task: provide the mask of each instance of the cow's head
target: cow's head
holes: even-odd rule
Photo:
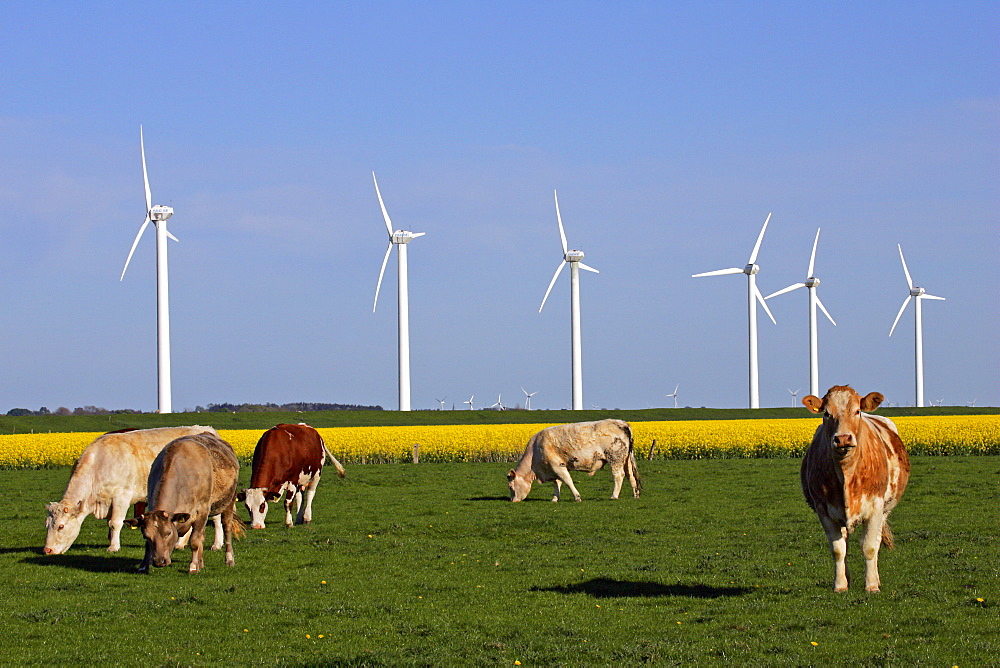
[[[282,494],[273,492],[269,492],[264,488],[248,488],[238,493],[236,497],[237,501],[244,502],[249,512],[252,529],[261,529],[265,528],[265,519],[268,509],[268,502],[275,502]]]
[[[821,400],[812,394],[803,398],[802,402],[812,413],[822,413],[825,436],[830,439],[829,443],[838,459],[847,456],[859,442],[858,434],[862,423],[861,412],[875,411],[884,400],[882,393],[874,392],[862,397],[850,386],[833,386]]]
[[[83,507],[83,500],[73,504],[64,501],[51,503],[46,506],[47,515],[46,520],[46,539],[43,553],[48,555],[65,553],[77,538],[81,529],[82,522],[89,513],[84,512]]]
[[[518,502],[523,500],[527,496],[531,489],[533,477],[526,477],[517,473],[513,468],[508,473],[507,478],[510,491],[510,500],[513,502]]]
[[[151,550],[152,554],[150,563],[154,566],[161,567],[170,565],[172,553],[182,532],[179,527],[191,519],[190,513],[169,513],[163,510],[158,510],[146,513],[138,517],[125,520],[125,524],[142,530],[143,535],[147,542],[147,550]]]

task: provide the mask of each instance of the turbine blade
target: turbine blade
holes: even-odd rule
[[[764,298],[765,300],[791,291],[799,288],[806,287],[806,283],[796,283],[773,293],[772,293]]]
[[[762,228],[752,252],[748,262],[748,264],[754,264],[756,260],[763,237],[770,218],[772,214],[769,213]]]
[[[564,255],[568,252],[568,245],[561,218],[558,202],[557,191],[554,189],[554,195],[558,226],[561,240],[561,244]]]
[[[835,327],[836,323],[823,304],[820,299],[817,292],[816,298],[816,302],[819,307],[826,316]]]
[[[815,237],[807,273],[807,278],[810,278],[814,276],[814,265],[817,247],[821,228],[818,228],[817,231],[816,237]]]
[[[179,239],[172,234],[169,230],[165,231],[167,237],[172,240],[179,243]]]
[[[589,266],[582,262],[579,262],[579,267],[584,270],[600,274],[599,270]]]
[[[140,228],[133,242],[120,278],[120,281],[122,281],[129,265],[131,258],[144,231],[150,222],[150,218],[147,216],[144,222]]]
[[[373,313],[375,312],[381,283],[388,260],[390,256],[393,244],[390,242],[388,246],[383,260],[377,285],[373,307]]]
[[[541,312],[552,288],[554,284],[558,278],[560,273],[567,263],[563,261],[559,263],[559,265],[552,278],[544,296],[541,305],[539,309],[539,313]]]
[[[946,298],[932,295],[926,293],[922,295],[921,294],[921,298],[927,299],[938,300],[946,300]]]
[[[374,170],[372,173],[376,191],[388,234],[391,237],[393,233],[393,229],[390,218],[388,214],[381,195],[377,182]]]
[[[761,293],[758,288],[754,284],[754,289],[757,300],[761,305],[774,324],[776,324],[776,320],[775,320],[766,303]]]
[[[148,178],[144,150],[144,144],[142,127],[140,124],[140,140],[143,174],[145,193],[145,198],[147,219],[150,210],[152,206],[151,193]]]
[[[427,233],[411,233],[411,238],[415,238],[414,239],[425,235]]]
[[[724,269],[701,273],[692,275],[692,277],[701,277],[721,275],[735,274],[744,273],[743,268],[727,268],[729,269]]]
[[[889,334],[890,338],[894,330],[906,307],[912,298],[909,294],[904,301],[895,319]]]
[[[911,290],[913,288],[913,284],[904,259],[902,250],[901,249],[901,245],[897,244],[904,272],[908,286]]]

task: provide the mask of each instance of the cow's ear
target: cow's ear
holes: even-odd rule
[[[861,409],[866,412],[871,412],[877,409],[884,400],[884,396],[878,392],[871,392],[861,400]]]
[[[511,469],[508,473],[506,478],[510,481],[514,480],[516,476],[514,469]]]
[[[124,524],[134,529],[140,527],[142,523],[141,517],[139,518],[128,518],[124,520]]]
[[[819,413],[822,409],[822,400],[814,395],[808,395],[802,399],[802,404],[809,410],[814,413]]]
[[[244,502],[246,498],[246,496],[245,492],[238,492],[236,495],[236,501],[240,502]]]
[[[180,523],[187,522],[190,518],[190,513],[176,513],[171,517],[171,521],[175,523]]]

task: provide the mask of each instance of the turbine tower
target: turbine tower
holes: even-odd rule
[[[444,410],[444,400],[448,397],[445,395],[446,396],[440,399],[435,398],[435,400],[439,403],[440,407],[439,410]]]
[[[673,393],[665,395],[667,397],[672,397],[674,400],[674,409],[678,408],[678,399],[677,399],[679,387],[679,383],[675,386],[675,390]]]
[[[797,389],[793,392],[790,388],[786,388],[792,397],[792,401],[791,405],[793,408],[798,406],[797,396],[801,389],[801,388]],[[815,392],[811,392],[815,396],[819,396]]]
[[[559,265],[552,278],[539,309],[540,314],[554,284],[565,266],[569,263],[571,270],[570,277],[571,299],[571,349],[572,371],[572,410],[583,410],[582,355],[580,324],[579,268],[596,273],[600,272],[582,262],[584,255],[583,251],[569,249],[560,214],[557,192],[554,191],[555,205],[563,255],[563,260]]]
[[[756,275],[761,268],[755,263],[764,234],[771,216],[769,212],[745,268],[730,268],[696,274],[691,277],[699,277],[745,273],[748,278],[748,321],[749,343],[749,407],[754,409],[759,408],[759,382],[757,344],[757,314],[755,302],[759,302],[773,323],[777,324],[756,284]]]
[[[169,327],[167,238],[178,241],[176,237],[167,230],[167,221],[173,214],[173,207],[161,205],[153,206],[145,159],[142,126],[140,126],[140,147],[144,181],[146,213],[144,222],[141,226],[133,242],[120,278],[122,281],[141,236],[151,221],[154,225],[156,233],[157,318],[158,384],[158,413],[172,413],[171,389]]]
[[[769,295],[765,299],[771,298],[803,287],[808,288],[809,346],[809,357],[810,373],[809,378],[810,395],[821,396],[820,391],[818,364],[818,348],[817,319],[816,310],[818,306],[834,326],[837,326],[834,320],[820,300],[816,290],[821,281],[814,274],[814,266],[820,228],[818,228],[814,242],[806,276],[805,282],[796,283]]]
[[[945,298],[928,294],[924,288],[914,286],[906,265],[901,246],[897,244],[909,292],[902,305],[890,330],[890,338],[905,309],[912,298],[915,302],[915,378],[916,406],[924,407],[923,356],[922,317],[922,299],[945,300]]]
[[[426,233],[415,233],[401,229],[394,230],[380,193],[374,171],[373,180],[389,238],[389,242],[380,271],[373,307],[375,313],[380,288],[385,269],[394,245],[398,248],[398,355],[399,381],[399,411],[411,411],[410,394],[409,334],[408,311],[408,283],[407,260],[407,244],[414,239],[424,235]]]
[[[529,394],[522,386],[521,388],[526,397],[526,405],[525,410],[531,410],[530,406],[530,402],[531,398],[538,392],[536,391]]]

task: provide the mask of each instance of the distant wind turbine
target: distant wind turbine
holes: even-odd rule
[[[674,400],[674,409],[678,408],[678,398],[679,383],[675,386],[675,390],[673,393],[665,395],[667,397],[672,397]]]
[[[505,410],[505,408],[502,403],[501,398],[502,397],[502,393],[498,395],[498,401],[489,407],[490,408],[496,408],[501,411]]]
[[[170,361],[168,284],[167,238],[178,241],[176,237],[167,230],[167,221],[173,214],[173,207],[161,205],[153,206],[145,159],[142,126],[140,126],[140,145],[145,193],[146,214],[145,219],[134,240],[120,278],[122,282],[139,240],[149,223],[153,221],[156,232],[157,317],[158,385],[158,413],[172,413]]]
[[[923,351],[922,326],[922,299],[945,300],[945,298],[928,294],[924,288],[914,286],[906,265],[901,246],[897,244],[909,292],[898,313],[890,331],[889,336],[891,337],[893,332],[910,300],[915,298],[915,372],[916,406],[924,407]]]
[[[808,289],[809,345],[809,386],[811,395],[820,396],[820,390],[818,362],[817,306],[822,311],[835,327],[836,323],[819,298],[816,290],[821,281],[815,276],[814,271],[816,252],[820,231],[818,227],[814,242],[806,276],[805,282],[796,283],[771,294],[764,298],[768,299],[804,287]]]
[[[764,234],[771,216],[769,212],[745,268],[730,268],[696,274],[691,277],[701,277],[745,273],[748,278],[748,319],[749,341],[749,408],[759,408],[759,382],[757,344],[757,314],[755,302],[759,302],[772,321],[777,324],[756,284],[756,275],[761,268],[755,263]]]
[[[540,306],[540,314],[552,288],[566,264],[570,264],[571,314],[572,406],[572,410],[583,410],[582,353],[580,323],[579,268],[595,273],[600,272],[582,262],[584,255],[583,251],[569,249],[561,218],[558,201],[557,192],[554,190],[555,207],[563,254],[563,258],[553,276]]]
[[[786,388],[792,396],[792,407],[797,407],[798,405],[797,396],[801,389],[801,387],[793,392],[790,388]],[[817,393],[811,393],[815,395]]]
[[[448,397],[446,396],[440,399],[435,398],[435,399],[440,405],[439,411],[440,410],[444,410],[444,400]]]
[[[469,400],[461,402],[469,405],[469,409],[473,411],[473,405],[474,395],[472,395]]]
[[[389,242],[380,271],[373,307],[375,313],[381,283],[388,260],[394,245],[398,248],[398,354],[399,380],[399,411],[411,411],[410,396],[409,333],[408,310],[408,291],[407,244],[414,239],[424,235],[426,233],[415,233],[400,229],[394,230],[379,190],[375,173],[372,172],[373,180],[389,238]]]
[[[536,392],[528,393],[522,386],[521,388],[526,397],[526,410],[531,410],[530,403],[531,397],[538,393]]]

